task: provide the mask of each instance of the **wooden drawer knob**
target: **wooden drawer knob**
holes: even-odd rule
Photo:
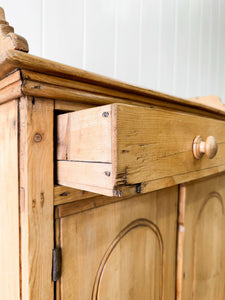
[[[212,159],[216,155],[218,148],[216,140],[213,136],[209,136],[205,139],[207,140],[205,142],[202,137],[198,135],[198,136],[195,137],[193,144],[193,154],[196,159],[200,159],[204,154],[210,159]]]

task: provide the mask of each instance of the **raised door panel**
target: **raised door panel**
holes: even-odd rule
[[[61,299],[104,300],[140,300],[151,300],[174,299],[175,295],[176,243],[177,215],[177,186],[163,190],[139,196],[72,215],[67,216],[60,219],[60,238],[62,250],[62,275],[59,288]]]
[[[220,175],[200,182],[187,185],[186,198],[185,228],[184,249],[183,282],[183,300],[215,300],[213,299],[221,300],[225,299],[225,286],[224,282],[225,274],[225,216],[224,212],[225,202],[225,175]]]
[[[130,224],[120,232],[107,250],[99,267],[95,281],[93,295],[93,299],[137,299],[141,294],[143,299],[161,299],[162,293],[163,269],[163,245],[158,228],[146,219],[138,219]]]

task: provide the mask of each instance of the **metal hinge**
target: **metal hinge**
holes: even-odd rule
[[[52,281],[55,282],[60,279],[61,275],[61,267],[62,261],[61,248],[57,247],[53,249],[52,256]]]

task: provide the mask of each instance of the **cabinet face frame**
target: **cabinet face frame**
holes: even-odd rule
[[[51,280],[52,264],[52,250],[54,246],[53,203],[53,132],[53,124],[54,104],[53,100],[29,97],[22,97],[20,100],[20,157],[20,212],[21,242],[21,264],[22,268],[21,277],[21,291],[22,299],[54,299],[54,285]]]

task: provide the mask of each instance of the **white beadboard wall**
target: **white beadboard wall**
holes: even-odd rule
[[[5,10],[7,19],[14,27],[16,32],[27,38],[30,46],[30,53],[88,70],[152,89],[186,98],[190,97],[213,94],[217,95],[225,102],[225,0],[63,0],[0,0],[0,4]]]

